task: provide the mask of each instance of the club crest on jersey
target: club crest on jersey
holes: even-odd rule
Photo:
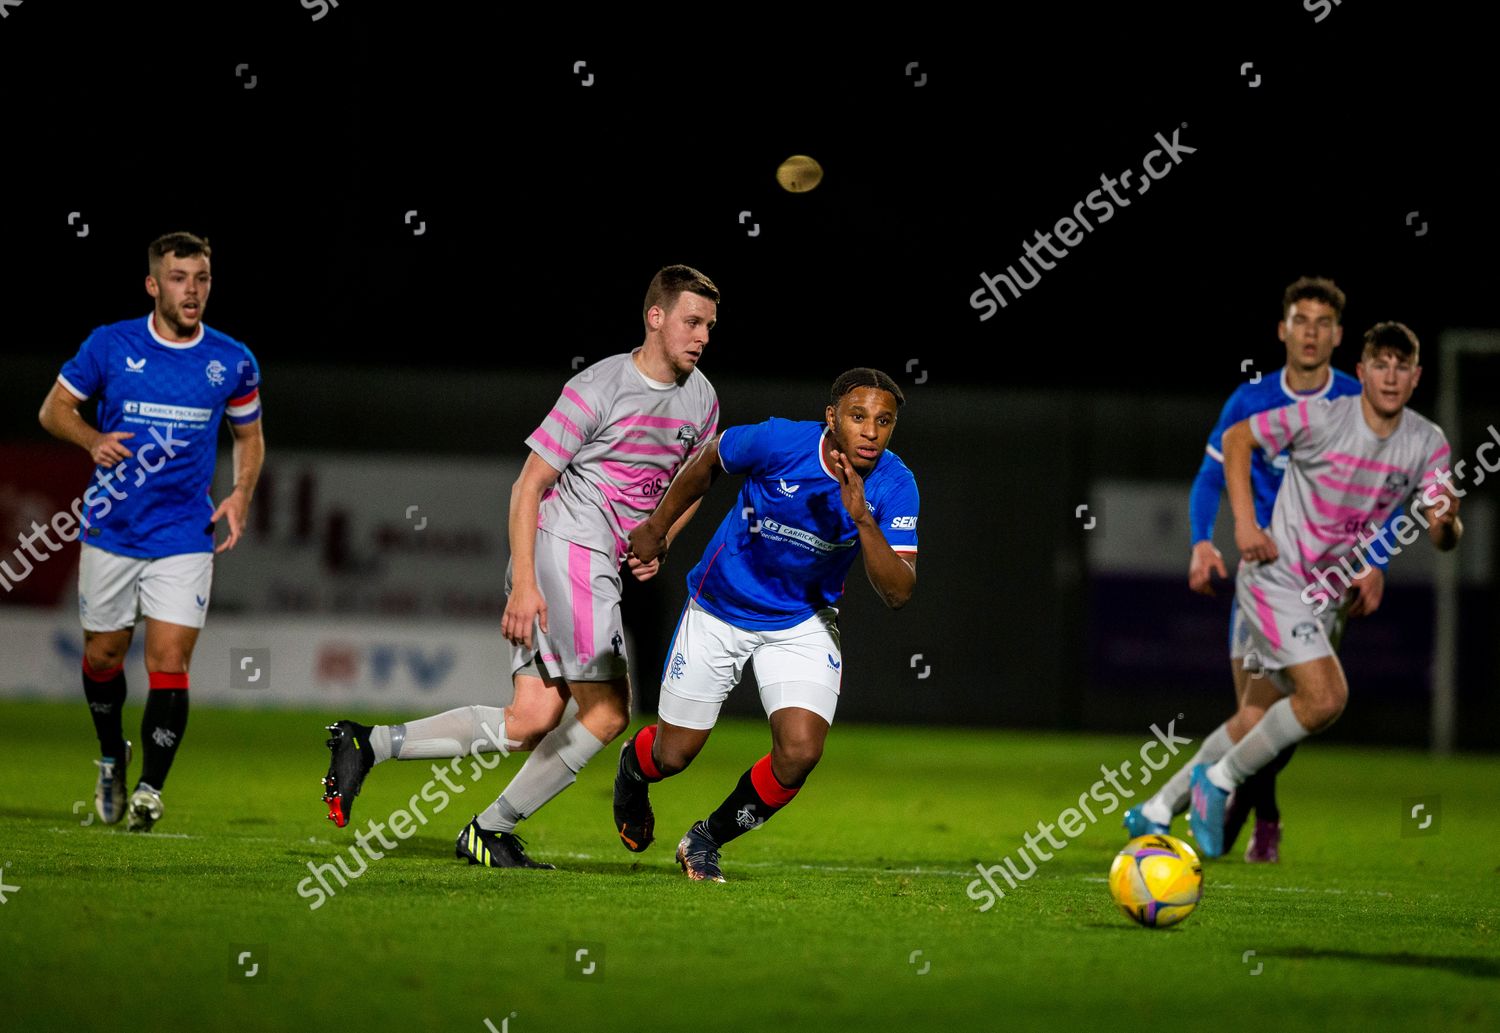
[[[205,369],[205,373],[209,382],[215,386],[221,386],[225,381],[224,375],[227,369],[221,362],[215,359],[208,364]]]
[[[1301,622],[1295,626],[1292,633],[1294,638],[1305,644],[1310,643],[1316,634],[1317,630],[1317,625],[1313,622]]]
[[[1383,488],[1383,492],[1394,494],[1405,494],[1410,479],[1405,473],[1394,472],[1387,475]]]
[[[696,428],[690,425],[685,425],[680,427],[676,435],[677,439],[690,447],[696,442],[698,435]]]
[[[128,372],[143,372],[147,359],[134,359],[127,356],[125,361]]]

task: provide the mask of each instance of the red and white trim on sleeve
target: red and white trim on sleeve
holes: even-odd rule
[[[226,408],[226,415],[232,423],[241,424],[252,422],[260,417],[260,404],[258,388],[252,388],[248,393],[240,397],[229,401]]]

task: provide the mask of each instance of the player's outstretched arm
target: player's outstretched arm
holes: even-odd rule
[[[133,454],[122,442],[135,435],[130,432],[101,433],[89,424],[78,411],[81,400],[60,383],[54,383],[39,412],[39,421],[42,427],[56,438],[76,445],[88,451],[97,465],[107,468],[126,458]]]
[[[231,424],[234,440],[233,447],[234,483],[232,491],[220,502],[211,519],[216,525],[221,517],[227,519],[229,532],[225,540],[216,547],[215,554],[232,549],[238,542],[247,518],[248,509],[263,466],[265,448],[261,420],[257,419],[242,425]]]
[[[667,492],[649,518],[630,533],[630,554],[645,565],[665,555],[672,539],[687,521],[721,469],[718,448],[718,439],[715,435],[678,471]]]
[[[1228,429],[1223,436],[1224,467],[1227,491],[1235,522],[1236,543],[1244,559],[1251,562],[1268,562],[1277,559],[1278,551],[1274,542],[1257,523],[1251,481],[1251,459],[1256,442],[1248,420],[1242,420]]]
[[[537,584],[535,574],[535,544],[541,498],[558,480],[561,473],[532,451],[511,491],[508,534],[512,560],[512,587],[502,619],[502,634],[512,644],[532,647],[532,628],[538,622],[542,631],[549,632],[546,603]]]

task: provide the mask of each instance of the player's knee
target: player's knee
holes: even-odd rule
[[[119,646],[100,639],[95,639],[85,644],[85,657],[90,668],[96,671],[110,670],[123,664],[127,649],[123,646]]]
[[[1347,699],[1347,694],[1335,691],[1324,693],[1310,700],[1310,704],[1305,713],[1309,722],[1307,726],[1309,731],[1315,733],[1322,732],[1334,723],[1343,712]]]
[[[592,731],[605,742],[613,741],[628,728],[629,720],[628,699],[611,694],[586,701],[580,701],[579,715],[580,720],[584,720]]]
[[[550,710],[544,711],[537,708],[518,708],[513,706],[506,711],[505,728],[506,738],[520,744],[518,750],[529,751],[535,749],[541,739],[557,725],[561,712],[560,708],[555,712]]]
[[[148,671],[166,673],[184,673],[188,671],[189,654],[181,648],[168,648],[148,652],[146,660]]]
[[[773,748],[773,772],[781,783],[789,787],[800,786],[820,761],[823,749],[823,742],[810,738],[799,738],[776,744]]]
[[[675,775],[686,769],[695,757],[695,753],[684,749],[667,747],[658,739],[654,746],[652,759],[663,776]]]

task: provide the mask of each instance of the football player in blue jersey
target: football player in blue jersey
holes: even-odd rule
[[[96,328],[62,370],[41,408],[40,423],[50,434],[87,450],[96,465],[93,482],[75,503],[69,527],[80,539],[79,606],[84,635],[83,686],[100,745],[95,798],[99,818],[112,825],[128,814],[128,829],[147,832],[162,816],[161,791],[187,724],[189,667],[196,640],[206,618],[214,554],[236,546],[264,460],[258,366],[248,347],[201,322],[212,283],[208,240],[177,232],[151,242],[145,288],[155,304],[150,315]],[[142,725],[144,765],[134,791],[126,801],[127,768],[133,751],[121,728],[126,686],[123,662],[138,619],[145,617],[145,659],[149,686]],[[227,418],[233,435],[234,486],[216,507],[210,498],[220,420]],[[81,402],[97,398],[96,428],[78,411]],[[216,549],[214,528],[223,518],[228,534]]]
[[[1332,399],[1362,392],[1358,379],[1331,367],[1331,356],[1342,340],[1346,295],[1331,279],[1304,276],[1285,287],[1277,333],[1286,351],[1286,365],[1274,376],[1257,375],[1233,391],[1210,435],[1190,497],[1190,521],[1193,541],[1188,580],[1192,592],[1215,596],[1214,577],[1227,578],[1224,560],[1212,541],[1221,495],[1226,488],[1221,439],[1226,430],[1248,417],[1303,400]],[[1277,774],[1287,765],[1296,747],[1291,746],[1237,789],[1226,816],[1225,847],[1231,846],[1252,810],[1257,818],[1245,859],[1250,862],[1278,862],[1281,824],[1275,788]],[[1193,764],[1179,778],[1170,779],[1152,799],[1126,812],[1124,824],[1132,836],[1167,832],[1172,814],[1181,812]],[[1289,457],[1285,451],[1272,456],[1258,449],[1252,457],[1252,485],[1259,525],[1268,526]],[[1373,551],[1371,567],[1336,622],[1333,638],[1336,648],[1346,617],[1372,614],[1380,605],[1388,556]],[[1256,665],[1230,659],[1237,699],[1243,699],[1252,679],[1263,676]],[[1232,605],[1230,625],[1235,626],[1235,612]]]
[[[689,598],[675,631],[662,677],[658,724],[643,727],[622,749],[614,797],[615,828],[628,850],[642,851],[655,839],[648,785],[685,769],[704,746],[724,701],[752,660],[772,732],[772,751],[749,768],[729,796],[706,820],[695,823],[678,844],[676,860],[691,879],[723,882],[719,850],[735,837],[764,823],[794,798],[820,759],[837,704],[843,669],[836,608],[855,555],[860,555],[876,593],[893,609],[905,605],[915,589],[919,498],[913,474],[887,446],[905,397],[892,379],[878,370],[857,367],[835,380],[822,422],[777,420],[727,429],[679,472],[656,511],[629,536],[632,554],[646,564],[664,555],[668,528],[704,494],[720,470],[745,477],[736,501],[687,579]]]

